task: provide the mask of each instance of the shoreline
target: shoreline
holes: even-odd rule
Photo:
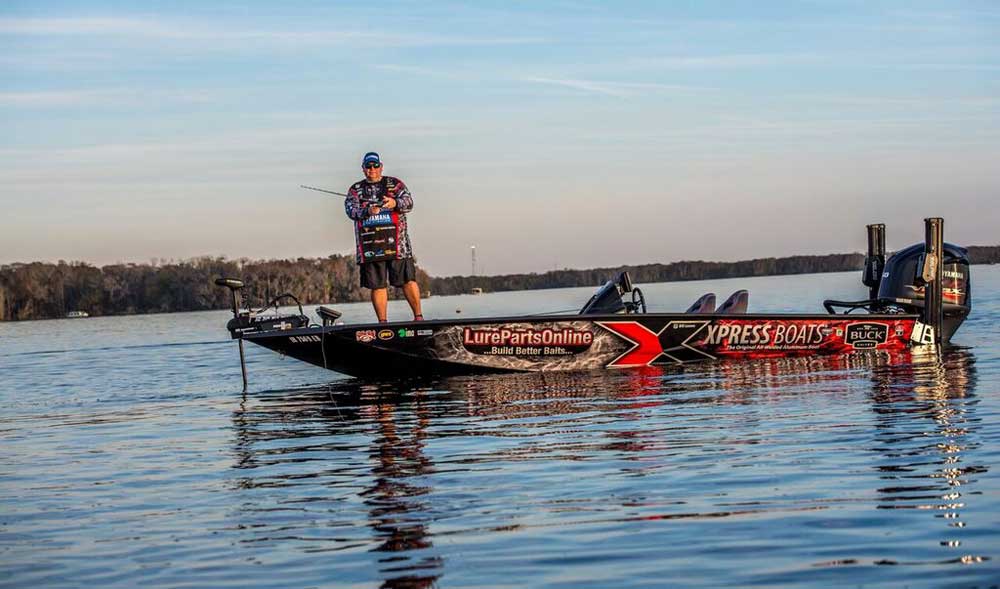
[[[737,266],[751,264],[754,260],[735,262],[681,262],[665,265],[622,266],[615,268],[555,271],[542,274],[486,276],[480,277],[465,276],[440,278],[427,276],[421,290],[427,292],[427,287],[440,281],[451,281],[485,283],[503,281],[507,283],[482,290],[484,294],[506,293],[574,288],[594,288],[602,284],[603,280],[593,281],[589,284],[539,284],[508,287],[515,277],[526,277],[541,278],[556,276],[606,275],[605,280],[620,270],[628,270],[634,274],[635,284],[659,284],[696,282],[700,281],[835,273],[861,271],[864,257],[859,254],[833,254],[850,258],[857,256],[860,260],[855,267],[838,267],[808,271],[767,272],[733,272]],[[63,314],[50,314],[42,316],[6,318],[0,314],[0,323],[11,322],[70,320],[75,321],[108,317],[148,316],[179,313],[227,311],[231,308],[227,297],[217,296],[210,299],[214,304],[197,308],[155,309],[140,311],[133,310],[105,312],[76,307],[89,313],[88,317],[67,317]],[[693,264],[709,264],[720,270],[711,276],[684,277],[662,280],[646,280],[641,277],[651,266],[661,268],[689,266]],[[363,297],[333,298],[322,300],[302,297],[302,306],[355,304],[368,302],[368,296]],[[431,287],[432,297],[459,296],[473,296],[468,289],[460,292],[442,292]],[[390,300],[402,300],[401,290],[393,287],[390,291]],[[829,256],[795,256],[773,260],[783,260],[826,258]],[[0,308],[5,302],[4,283],[0,282]],[[973,261],[973,265],[997,265],[998,261]],[[1000,250],[1000,246],[987,246],[991,249]],[[275,284],[274,291],[284,291]],[[223,291],[211,285],[213,290]],[[220,291],[217,295],[229,295]]]

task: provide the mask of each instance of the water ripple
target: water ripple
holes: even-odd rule
[[[121,328],[110,345],[36,341],[3,355],[0,426],[0,586],[210,586],[465,587],[834,586],[985,587],[1000,579],[998,449],[1000,437],[1000,355],[979,326],[967,334],[976,349],[953,349],[942,356],[897,354],[692,365],[672,370],[505,375],[385,383],[340,379],[262,351],[248,350],[253,391],[240,397],[235,350],[190,325],[174,335],[155,317],[167,343],[198,342],[190,345],[146,345]]]

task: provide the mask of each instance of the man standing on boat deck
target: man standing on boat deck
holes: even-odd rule
[[[406,185],[397,178],[383,175],[383,167],[378,153],[370,152],[364,155],[361,165],[366,178],[354,184],[349,188],[345,202],[346,215],[355,222],[356,250],[356,260],[359,265],[362,287],[371,289],[371,300],[379,322],[387,322],[387,284],[401,288],[413,312],[415,320],[422,320],[420,292],[416,279],[416,271],[407,229],[406,214],[413,209],[413,199]]]

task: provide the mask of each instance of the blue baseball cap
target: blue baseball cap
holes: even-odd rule
[[[364,155],[362,163],[362,167],[367,165],[373,163],[381,165],[380,157],[378,153],[374,152],[369,152]]]

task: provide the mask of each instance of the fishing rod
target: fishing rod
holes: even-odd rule
[[[347,197],[349,195],[342,193],[324,189],[305,185],[300,185],[301,188],[317,191],[339,196]]]
[[[350,195],[343,193],[338,192],[315,187],[304,185],[300,185],[301,188],[317,191],[338,196],[349,197]],[[369,204],[374,204],[376,205],[381,204],[376,200],[364,200]],[[382,202],[384,203],[384,199]]]

